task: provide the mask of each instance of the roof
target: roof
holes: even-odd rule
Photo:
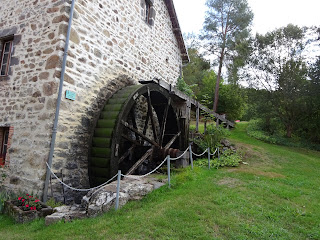
[[[187,63],[190,61],[186,47],[184,41],[180,27],[175,9],[174,7],[173,0],[164,0],[169,12],[171,22],[172,22],[173,31],[178,43],[180,49],[182,61],[185,63]]]

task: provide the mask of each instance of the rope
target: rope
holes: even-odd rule
[[[192,152],[194,155],[199,157],[205,154],[208,150],[207,148],[203,153],[198,155],[199,154],[197,154],[192,151]]]
[[[170,158],[170,160],[174,161],[179,159],[182,158],[183,155],[188,151],[189,147],[184,151],[185,152],[178,157],[176,158]]]
[[[62,184],[66,187],[72,190],[76,191],[85,192],[93,190],[104,186],[111,182],[118,174],[117,174],[110,179],[106,182],[96,187],[91,188],[87,189],[78,189],[70,186],[60,180],[52,170],[49,166],[47,162],[46,164],[47,166],[53,176]]]
[[[121,174],[121,176],[130,178],[135,179],[137,179],[145,177],[153,173],[161,167],[165,162],[166,160],[167,162],[167,158],[165,158],[161,164],[153,170],[150,172],[144,175],[134,177],[129,175],[125,175]]]
[[[216,148],[215,152],[209,155],[211,155],[211,156],[215,155],[216,151],[217,153],[218,148]]]

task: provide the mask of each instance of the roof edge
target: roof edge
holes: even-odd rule
[[[183,63],[187,63],[190,62],[189,56],[187,51],[183,37],[178,20],[175,8],[173,2],[173,0],[164,0],[168,10],[172,24],[173,32],[176,38],[180,49],[182,61]]]

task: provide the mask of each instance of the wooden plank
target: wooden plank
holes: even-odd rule
[[[129,155],[133,150],[135,147],[135,145],[134,145],[130,147],[121,157],[118,161],[118,163],[121,163],[125,158],[129,156]]]
[[[133,166],[132,166],[126,174],[127,175],[129,175],[133,173],[147,158],[152,154],[153,150],[151,147]]]
[[[144,135],[132,126],[126,122],[122,120],[121,119],[121,123],[127,128],[135,133],[136,133],[141,137],[147,141],[155,146],[156,146],[160,148],[160,145],[156,142],[154,140],[150,139],[146,136]]]
[[[180,136],[181,132],[178,132],[165,146],[164,148],[169,148],[179,136]]]
[[[160,133],[159,145],[162,146],[163,139],[165,131],[165,129],[167,121],[168,112],[171,102],[171,98],[169,97],[167,105],[164,112],[161,128]]]

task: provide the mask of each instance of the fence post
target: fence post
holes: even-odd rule
[[[168,178],[168,184],[169,188],[171,188],[170,177],[170,155],[167,155],[167,164]]]
[[[193,159],[192,152],[191,143],[189,146],[189,156],[191,163],[191,167],[193,171]]]
[[[210,146],[208,149],[208,166],[210,170]]]
[[[118,170],[117,183],[117,187],[116,198],[116,202],[115,209],[118,210],[119,206],[119,198],[120,186],[121,174],[121,170]]]

